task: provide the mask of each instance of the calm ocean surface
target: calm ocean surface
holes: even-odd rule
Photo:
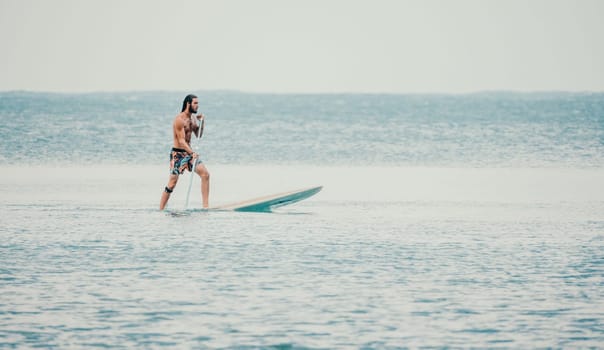
[[[211,205],[315,185],[324,185],[323,192],[301,203],[269,213],[201,212],[198,180],[193,181],[192,209],[184,210],[189,175],[183,175],[165,213],[157,210],[160,194],[167,181],[172,120],[188,92],[144,92],[89,94],[0,93],[0,348],[187,348],[368,349],[434,347],[491,348],[604,348],[604,93],[484,93],[465,95],[398,95],[364,94],[283,95],[199,91],[200,108],[207,116],[205,135],[197,147],[212,176]]]

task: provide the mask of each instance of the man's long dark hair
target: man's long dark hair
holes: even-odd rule
[[[183,104],[181,112],[184,112],[187,107],[187,103],[192,103],[192,100],[198,97],[192,94],[190,94],[186,96],[183,102]]]

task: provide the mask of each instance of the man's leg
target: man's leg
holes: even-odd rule
[[[200,163],[195,167],[195,172],[200,176],[201,180],[201,188],[203,208],[209,208],[209,185],[210,175],[204,164]]]
[[[171,174],[167,185],[162,194],[160,201],[160,210],[164,209],[169,199],[170,195],[175,187],[177,183],[179,176],[180,175],[177,175]]]

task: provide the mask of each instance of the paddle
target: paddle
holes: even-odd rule
[[[190,193],[192,185],[192,181],[194,176],[198,158],[197,157],[193,163],[193,164],[187,193],[185,205],[185,210],[187,210],[188,209]],[[204,117],[202,113],[202,117],[201,122],[198,118],[197,122],[198,128],[198,135],[196,135],[197,140],[197,148],[192,150],[199,155],[198,151],[200,143],[201,137],[201,129],[200,131],[201,126],[204,122],[205,116]]]

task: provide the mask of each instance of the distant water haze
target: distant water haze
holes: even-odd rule
[[[595,93],[533,93],[489,93],[458,95],[321,94],[298,95],[203,91],[199,94],[201,110],[207,117],[205,134],[200,144],[194,139],[193,146],[199,146],[203,161],[209,164],[245,165],[426,166],[430,167],[597,168],[604,166],[604,95]],[[165,163],[172,143],[171,124],[186,93],[139,92],[103,94],[43,94],[16,92],[1,94],[2,130],[0,164],[33,161],[37,164],[92,164],[136,164],[157,165]],[[133,156],[132,151],[144,156]]]

